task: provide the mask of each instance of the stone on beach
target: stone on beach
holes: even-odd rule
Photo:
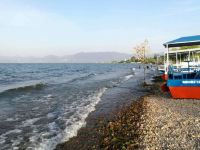
[[[177,100],[171,99],[169,95],[161,93],[158,88],[160,84],[153,85],[154,90],[154,94],[141,98],[138,102],[134,102],[132,105],[125,108],[118,114],[118,118],[108,124],[112,124],[112,129],[108,127],[108,126],[104,128],[104,132],[106,139],[106,143],[103,143],[105,149],[169,149],[200,149],[200,101],[196,100]],[[114,141],[110,140],[114,137],[121,140]],[[124,123],[126,125],[124,128]]]
[[[103,149],[108,150],[123,150],[142,149],[146,150],[163,149],[200,149],[200,101],[196,100],[177,100],[171,99],[170,94],[162,93],[159,89],[160,83],[155,83],[152,85],[147,87],[152,91],[152,94],[141,98],[137,101],[133,101],[129,106],[122,107],[119,111],[113,114],[113,118],[110,120],[100,120],[97,124],[99,125],[94,128],[86,132],[91,134],[91,137],[87,137],[83,136],[84,134],[78,138],[73,138],[58,149],[95,149],[99,150]],[[79,142],[81,137],[88,141],[83,147]]]

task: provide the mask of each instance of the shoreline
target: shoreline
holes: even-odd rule
[[[137,102],[140,97],[142,97],[150,93],[148,85],[147,88],[143,88],[143,77],[140,77],[140,73],[138,73],[133,75],[139,80],[132,79],[128,81],[125,85],[117,86],[113,89],[111,88],[109,92],[102,97],[103,100],[97,105],[95,111],[89,114],[85,121],[86,122],[85,126],[81,127],[77,132],[77,135],[69,139],[68,141],[61,143],[58,144],[55,149],[57,150],[70,149],[84,149],[82,150],[89,149],[101,149],[101,144],[102,134],[98,132],[111,120],[115,120],[119,111],[135,102]],[[154,74],[150,68],[147,72],[146,77],[148,77],[148,83],[150,83]],[[112,106],[109,104],[109,106],[105,106],[105,103],[106,104],[111,103],[107,101],[112,101]],[[138,72],[142,71],[139,68]]]
[[[130,104],[119,109],[116,112],[112,113],[112,118],[107,119],[103,118],[99,118],[95,121],[94,126],[87,126],[82,128],[79,131],[77,136],[72,138],[68,141],[64,143],[60,144],[56,147],[57,150],[80,149],[200,149],[200,101],[196,100],[175,100],[171,99],[169,93],[162,93],[159,88],[161,83],[158,78],[154,80],[153,84],[146,88],[152,89],[151,94],[141,97],[136,101],[134,101]]]

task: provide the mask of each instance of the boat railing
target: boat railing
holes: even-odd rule
[[[171,66],[169,68],[168,75],[168,79],[176,80],[189,79],[200,79],[200,67],[193,67],[183,68],[179,68]]]

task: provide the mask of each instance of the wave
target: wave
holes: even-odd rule
[[[30,126],[39,120],[41,118],[35,118],[31,119],[28,119],[22,122],[22,125],[23,127]]]
[[[90,73],[90,74],[80,77],[76,78],[71,80],[70,82],[74,82],[79,81],[86,80],[94,76],[96,76],[96,74],[94,73]]]
[[[102,96],[107,89],[108,88],[103,88],[101,89],[92,95],[89,96],[84,102],[88,103],[86,106],[85,103],[84,103],[78,106],[76,106],[77,110],[70,118],[66,120],[66,126],[65,130],[50,139],[42,139],[43,142],[38,145],[35,149],[40,150],[50,150],[55,149],[56,145],[62,142],[67,141],[72,137],[76,136],[79,129],[85,125],[86,125],[86,121],[85,121],[87,117],[91,112],[95,110],[95,106],[100,102]],[[56,125],[54,122],[49,124],[52,130],[55,130],[56,126]],[[57,132],[59,130],[57,129],[56,129]]]
[[[40,90],[44,88],[47,84],[41,83],[37,83],[35,84],[29,85],[25,85],[13,87],[2,91],[1,90],[0,94],[3,94],[13,92],[25,92],[35,90]]]
[[[132,68],[132,73],[135,74],[136,70],[136,68]]]
[[[124,77],[124,81],[126,81],[133,77],[135,75],[130,74],[132,75],[128,75]]]
[[[3,145],[5,142],[6,144],[7,136],[13,134],[17,134],[22,133],[22,130],[20,129],[14,129],[9,131],[8,131],[5,133],[0,135],[0,145],[2,145],[1,148],[4,149],[10,149],[6,146],[8,145]],[[12,145],[13,147],[13,149],[16,144],[17,142],[17,145],[19,141],[17,139],[16,141],[13,141]]]
[[[132,71],[135,72],[136,68],[132,68]]]

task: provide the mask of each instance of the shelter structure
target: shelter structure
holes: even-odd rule
[[[166,49],[167,47],[167,51],[165,53],[165,58],[164,62],[165,66],[165,73],[164,78],[168,78],[166,77],[169,67],[167,66],[172,65],[178,68],[185,68],[188,66],[188,62],[191,67],[198,67],[200,64],[200,35],[194,35],[196,36],[191,36],[183,37],[167,42],[163,44]]]
[[[197,36],[191,36],[179,38],[169,42],[165,43],[164,44],[164,45],[167,49],[166,55],[165,66],[165,76],[167,80],[167,87],[168,87],[173,98],[187,98],[192,99],[190,98],[200,99],[200,63],[199,59],[200,51],[200,35],[195,35]]]

